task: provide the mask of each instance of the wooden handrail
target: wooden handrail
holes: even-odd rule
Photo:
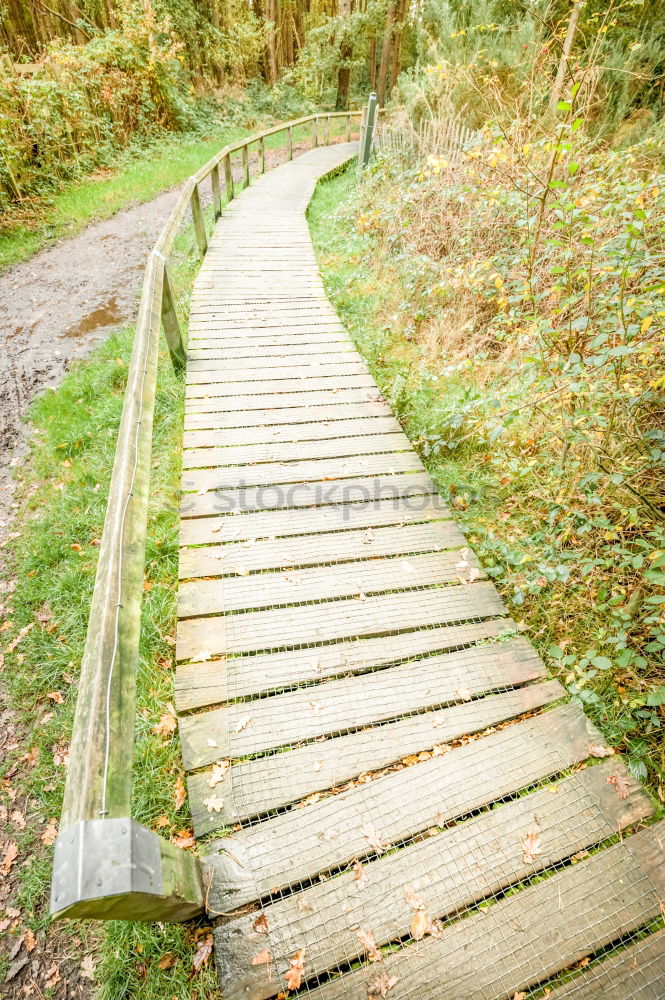
[[[287,160],[293,157],[293,129],[312,123],[314,145],[320,141],[318,122],[325,122],[324,141],[329,141],[330,120],[346,118],[346,137],[361,111],[316,113],[271,128],[224,147],[187,180],[149,258],[144,278],[138,318],[123,406],[83,658],[59,834],[55,844],[50,912],[55,916],[172,921],[186,920],[205,909],[199,860],[131,819],[136,687],[154,412],[161,326],[176,370],[183,370],[186,357],[168,272],[168,257],[187,212],[191,211],[198,248],[203,255],[207,248],[207,234],[198,186],[211,177],[214,216],[222,214],[222,166],[227,203],[234,195],[231,155],[242,153],[245,184],[250,182],[249,145],[258,142],[258,170],[264,172],[265,138],[285,132]]]

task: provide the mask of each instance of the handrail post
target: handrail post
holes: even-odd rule
[[[346,116],[345,141],[350,141],[351,135],[351,127],[352,117],[350,114]]]
[[[198,184],[194,182],[190,200],[193,221],[196,239],[201,255],[205,255],[207,248],[207,237],[205,223],[199,193]]]
[[[312,123],[312,147],[313,149],[318,147],[318,116],[314,116]]]
[[[249,153],[249,146],[247,142],[242,148],[242,159],[244,183],[245,188],[249,186],[250,180]]]
[[[216,219],[220,217],[222,208],[221,201],[221,196],[220,175],[219,164],[217,164],[212,168],[211,175],[211,180],[214,216]]]
[[[376,95],[373,91],[369,97],[365,121],[365,125],[362,137],[360,165],[364,168],[368,165],[371,153],[376,117],[378,100]]]
[[[324,130],[324,141],[325,146],[330,144],[330,119],[327,115],[325,119]]]
[[[259,174],[263,174],[265,171],[265,139],[261,137],[258,143],[258,170]]]
[[[226,193],[227,202],[232,201],[234,196],[234,188],[231,159],[230,154],[227,154],[224,158],[224,170]]]
[[[182,372],[186,364],[186,353],[184,348],[180,326],[177,315],[173,293],[165,258],[158,250],[152,253],[161,260],[163,272],[163,279],[161,305],[161,320],[173,366],[177,372]]]
[[[290,125],[287,130],[287,160],[290,161],[293,159],[293,139],[292,128]]]

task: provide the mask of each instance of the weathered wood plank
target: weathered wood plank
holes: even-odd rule
[[[328,680],[291,691],[231,705],[180,719],[180,734],[186,770],[191,770],[211,764],[220,757],[237,758],[379,723],[454,703],[462,703],[484,693],[521,685],[544,678],[546,671],[537,654],[525,639],[515,638],[504,642],[472,647],[459,651],[430,656],[424,659],[352,676],[351,682],[346,678]],[[375,743],[391,742],[390,727],[375,731]],[[284,765],[287,769],[289,754],[284,754]],[[207,743],[211,739],[216,742],[214,748]],[[331,745],[327,753],[336,753]]]
[[[492,584],[480,582],[471,586],[447,587],[402,592],[364,598],[341,599],[316,605],[300,605],[295,609],[287,607],[260,611],[241,612],[231,615],[183,620],[178,623],[176,650],[178,660],[202,660],[217,655],[279,649],[383,634],[432,625],[450,624],[498,616],[505,613],[504,605]]]
[[[485,577],[476,557],[469,551],[464,558],[458,549],[395,557],[385,557],[279,571],[268,571],[249,574],[246,567],[241,565],[231,569],[235,575],[182,582],[179,587],[178,614],[181,619],[257,608],[299,604],[306,601],[325,601],[342,597],[364,597],[369,594],[465,582]],[[467,596],[473,605],[473,591]]]
[[[280,359],[272,359],[268,364],[261,364],[255,360],[250,363],[244,358],[237,367],[222,361],[223,368],[215,369],[207,362],[204,370],[192,371],[189,365],[186,381],[188,392],[198,386],[219,387],[218,392],[226,392],[230,385],[258,382],[271,382],[300,380],[305,379],[338,378],[342,384],[347,378],[368,374],[368,366],[353,354],[346,355],[334,355],[334,361],[328,361],[325,356],[317,357],[313,355],[307,365],[278,364]]]
[[[488,997],[509,997],[571,966],[660,915],[665,882],[665,855],[662,850],[665,823],[660,823],[517,894],[502,900],[485,913],[480,913],[447,928],[441,940],[426,938],[415,946],[400,949],[384,959],[383,968],[388,976],[397,976],[390,1000],[402,1000],[415,995],[426,1000],[445,995],[447,1000],[484,1000]],[[365,967],[310,992],[318,1000],[367,1000],[367,984],[376,978],[376,967]]]
[[[286,569],[294,567],[389,556],[405,555],[449,549],[464,545],[465,539],[458,527],[450,520],[420,524],[381,528],[362,531],[353,530],[312,535],[289,537],[285,539],[256,540],[183,549],[180,554],[179,577],[185,579],[235,574],[239,565],[250,571]]]
[[[357,858],[371,857],[377,853],[370,843],[378,838],[385,845],[402,842],[436,825],[442,825],[565,770],[588,756],[588,745],[602,742],[596,729],[578,708],[568,705],[478,739],[446,753],[307,805],[296,813],[279,814],[259,824],[210,845],[214,853],[204,860],[212,876],[209,904],[213,911],[225,912],[343,866]],[[294,853],[294,834],[299,848]]]
[[[219,447],[218,440],[224,436],[218,431],[208,431],[206,445],[193,448],[185,448],[183,452],[183,469],[232,466],[245,466],[257,463],[284,462],[368,455],[386,452],[413,451],[409,440],[401,430],[378,434],[359,434],[348,437],[339,435],[308,441],[299,439],[294,442],[281,441],[271,434],[264,434],[264,444]]]
[[[270,445],[270,443],[323,441],[333,438],[364,437],[398,433],[402,433],[400,425],[393,416],[365,415],[359,414],[353,419],[344,419],[339,410],[335,410],[336,415],[343,419],[322,419],[316,422],[286,423],[235,428],[226,427],[215,429],[215,446],[227,448],[233,446]],[[188,448],[207,447],[211,436],[209,429],[186,429],[183,438],[183,447]]]
[[[243,411],[227,411],[195,412],[191,409],[185,413],[185,430],[216,428],[243,430],[252,427],[252,434],[264,433],[260,440],[271,439],[276,428],[281,426],[286,435],[290,425],[311,424],[313,416],[318,418],[317,425],[321,433],[331,430],[338,422],[351,423],[355,426],[362,421],[373,418],[393,419],[388,406],[382,399],[367,400],[359,402],[343,402],[323,403],[316,406],[276,407],[254,409]],[[293,435],[298,435],[298,427],[294,426],[292,430]]]
[[[231,395],[194,398],[185,401],[185,413],[233,412],[237,418],[238,414],[253,410],[265,411],[268,406],[275,412],[278,408],[312,407],[331,404],[384,402],[378,390],[371,387],[330,389],[314,391],[304,389],[300,386],[299,391],[277,393],[268,399],[262,394]]]
[[[236,344],[229,346],[200,346],[189,348],[190,368],[196,370],[212,363],[219,365],[226,361],[232,362],[238,367],[253,360],[258,360],[268,365],[271,358],[285,362],[289,357],[292,364],[293,359],[288,352],[308,347],[310,353],[309,357],[324,358],[335,356],[338,360],[355,352],[355,348],[349,340],[345,341],[330,335],[319,335],[318,338],[305,339],[301,342],[288,342],[275,343],[273,338],[267,338],[274,343]]]
[[[200,398],[222,397],[228,399],[247,395],[261,395],[264,407],[266,397],[276,394],[288,394],[298,392],[315,392],[324,390],[328,393],[333,393],[347,389],[368,389],[375,388],[375,383],[369,374],[320,374],[305,374],[295,377],[274,378],[266,380],[260,378],[248,380],[187,385],[186,390],[186,401],[193,401]]]
[[[232,488],[228,487],[218,492],[206,490],[200,494],[189,494],[182,498],[181,517],[195,517],[266,510],[290,509],[300,507],[310,507],[331,504],[357,507],[383,500],[396,504],[409,502],[414,510],[426,504],[426,495],[436,493],[436,488],[427,473],[405,473],[368,477],[351,477],[329,481],[321,480],[308,483],[297,482],[287,485],[267,485]]]
[[[552,991],[547,995],[552,1000],[663,1000],[665,993],[665,928],[638,940],[587,967],[566,985]]]
[[[224,996],[231,1000],[264,1000],[275,995],[293,954],[302,948],[305,955],[305,979],[363,955],[363,947],[357,933],[358,927],[370,929],[378,946],[409,936],[414,909],[408,893],[415,893],[429,919],[449,918],[469,906],[610,837],[651,814],[650,800],[622,765],[620,770],[627,783],[627,798],[621,801],[606,781],[617,769],[617,765],[606,763],[578,773],[554,786],[550,786],[509,802],[474,819],[362,866],[362,885],[354,869],[282,900],[267,905],[262,909],[274,948],[272,978],[268,977],[265,966],[252,965],[252,959],[265,945],[265,936],[253,930],[256,912],[222,925],[216,935]],[[520,838],[538,827],[540,853],[526,858]]]
[[[383,725],[378,729],[361,731],[335,737],[334,743],[317,741],[280,754],[277,763],[273,755],[234,763],[215,788],[224,801],[219,813],[209,811],[205,803],[210,794],[211,769],[188,775],[188,785],[194,827],[198,837],[244,820],[263,815],[305,799],[313,794],[337,788],[362,775],[393,765],[401,759],[418,755],[424,760],[429,753],[440,753],[446,742],[479,732],[510,719],[541,708],[564,697],[565,693],[559,682],[550,681],[487,696],[472,703],[464,703]]]
[[[268,462],[250,466],[183,470],[182,487],[184,491],[221,491],[260,486],[283,484],[327,483],[361,477],[376,477],[378,488],[383,484],[380,477],[403,473],[424,473],[423,465],[414,451],[399,451],[366,455],[360,454],[334,459],[305,459],[301,461]]]

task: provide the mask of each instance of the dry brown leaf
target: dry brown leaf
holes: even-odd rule
[[[212,652],[206,650],[202,650],[191,657],[191,661],[204,662],[209,661],[212,657]]]
[[[245,729],[251,722],[252,720],[250,716],[244,716],[239,719],[234,728],[234,733],[239,733]]]
[[[213,788],[222,781],[226,773],[230,767],[230,760],[220,760],[214,764],[208,781],[208,787]]]
[[[407,905],[416,910],[425,910],[425,904],[423,900],[415,891],[412,886],[406,886],[404,890],[404,899]]]
[[[304,969],[305,951],[301,949],[290,959],[290,967],[284,975],[286,982],[288,991],[296,990],[301,986]]]
[[[8,844],[8,845],[3,856],[2,863],[0,863],[0,872],[4,875],[9,873],[18,855],[18,847],[14,842]]]
[[[613,785],[615,788],[619,798],[623,800],[629,798],[630,788],[627,778],[618,772],[615,773],[607,778],[607,783]]]
[[[398,981],[398,976],[390,976],[384,971],[374,980],[367,985],[368,993],[368,1000],[378,1000],[379,997],[386,998],[387,994]]]
[[[47,693],[46,696],[49,699],[58,704],[62,704],[64,700],[63,696],[60,691],[54,690],[54,691]]]
[[[170,825],[170,821],[167,815],[163,814],[157,818],[155,825],[158,829],[166,827]]]
[[[354,874],[353,879],[358,889],[364,889],[368,883],[368,878],[365,870],[362,864],[358,861],[355,861],[353,867]]]
[[[187,850],[193,848],[196,842],[193,833],[188,830],[184,829],[171,836],[170,841],[176,846],[182,849]]]
[[[174,713],[168,712],[161,715],[159,722],[152,728],[152,732],[164,739],[168,739],[176,730],[178,724]]]
[[[36,622],[32,622],[21,629],[14,639],[8,644],[5,650],[5,655],[13,652],[25,636],[31,631]]]
[[[26,826],[26,822],[25,818],[23,814],[20,810],[16,809],[11,812],[11,819],[14,824],[20,829],[24,829]]]
[[[535,831],[529,831],[525,836],[521,836],[520,838],[524,855],[524,862],[528,864],[532,863],[538,855],[542,854],[542,847],[539,833],[536,829]]]
[[[265,948],[255,956],[252,960],[252,964],[253,966],[272,963],[272,953],[269,948]]]
[[[187,797],[187,791],[184,782],[180,776],[176,780],[174,791],[174,798],[176,810],[180,809],[184,803]]]
[[[213,934],[207,933],[197,941],[197,949],[192,961],[192,965],[195,972],[199,972],[208,962],[212,953],[213,947]]]
[[[266,915],[263,913],[261,913],[252,924],[253,930],[258,933],[264,934],[268,934],[268,921]]]
[[[595,745],[590,745],[588,748],[589,755],[594,757],[601,758],[613,755],[616,752],[611,748]]]
[[[416,909],[413,914],[410,927],[410,933],[412,938],[416,941],[421,940],[426,934],[428,927],[428,918],[426,912],[422,909]]]
[[[45,975],[44,985],[48,989],[53,988],[61,979],[59,967],[56,965],[52,965]]]
[[[53,844],[57,837],[58,832],[57,821],[55,818],[51,818],[40,838],[43,843],[48,846]]]
[[[220,796],[214,794],[208,798],[203,800],[204,805],[206,805],[208,811],[217,813],[222,810],[224,803],[224,799]]]
[[[456,690],[455,694],[463,701],[467,702],[472,700],[472,693],[469,689],[461,688]]]
[[[166,970],[174,967],[178,960],[176,955],[172,952],[168,952],[163,955],[159,960],[157,964],[159,969]]]
[[[28,928],[25,932],[24,940],[25,948],[29,953],[33,951],[36,946],[36,938],[32,930]]]
[[[371,929],[370,931],[359,926],[356,930],[356,935],[365,949],[368,957],[371,962],[376,962],[381,960],[381,953]]]
[[[522,992],[516,992],[513,997],[512,1000],[526,1000],[527,996],[526,993]]]
[[[362,835],[377,852],[382,852],[386,850],[389,845],[383,841],[382,837],[372,823],[365,823],[361,828]]]

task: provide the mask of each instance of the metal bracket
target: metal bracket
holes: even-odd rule
[[[128,818],[82,820],[58,834],[55,846],[50,910],[53,916],[143,920],[186,920],[202,910],[201,882],[197,858],[177,848],[137,822]]]

